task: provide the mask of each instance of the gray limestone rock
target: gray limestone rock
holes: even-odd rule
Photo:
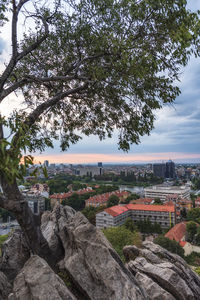
[[[0,273],[0,300],[4,300],[7,299],[7,298],[10,293],[12,289],[12,287],[10,283],[9,284],[8,279],[1,271]]]
[[[140,284],[146,291],[151,299],[160,299],[195,300],[200,299],[200,277],[194,272],[191,269],[181,257],[177,255],[173,254],[159,246],[151,242],[143,242],[143,248],[136,250],[136,246],[127,246],[124,248],[124,252],[126,259],[128,259],[127,267],[133,274]],[[131,260],[133,253],[138,253],[138,255],[135,259]]]
[[[34,255],[26,262],[23,268],[20,272],[16,278],[14,282],[13,292],[9,295],[8,299],[11,300],[75,300],[77,299],[68,289],[64,283],[58,275],[56,275],[46,262],[46,261],[39,257]]]
[[[60,266],[68,272],[72,280],[85,296],[85,299],[98,300],[109,300],[148,299],[148,298],[144,291],[139,286],[136,279],[134,277],[126,268],[101,231],[91,224],[88,221],[80,212],[73,214],[65,207],[65,213],[61,213],[60,217],[57,221],[59,228],[58,232],[65,250],[65,256]],[[67,215],[67,219],[66,220],[65,214]]]
[[[28,260],[30,256],[30,252],[22,232],[20,229],[16,229],[13,233],[8,239],[2,246],[2,254],[0,266],[0,271],[1,271],[7,276],[9,280],[13,280],[24,265],[24,263]]]

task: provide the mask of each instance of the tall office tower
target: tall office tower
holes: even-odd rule
[[[48,168],[49,166],[49,162],[50,161],[46,160],[44,162],[44,167]]]
[[[175,170],[175,163],[173,161],[169,160],[170,161],[166,162],[166,170],[165,177],[170,179],[174,179],[176,177]]]
[[[100,175],[102,175],[103,171],[103,167],[102,162],[98,162],[99,174]]]
[[[160,177],[161,178],[165,178],[166,166],[164,163],[156,163],[158,164],[154,164],[153,167],[153,172],[154,176]]]

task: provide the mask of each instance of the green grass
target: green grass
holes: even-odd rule
[[[3,243],[8,239],[9,235],[8,234],[6,235],[0,235],[0,256],[1,254],[1,248]]]

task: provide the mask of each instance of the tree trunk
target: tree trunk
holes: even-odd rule
[[[16,182],[12,183],[13,184],[8,183],[5,179],[1,177],[1,183],[3,191],[4,197],[5,195],[6,200],[3,205],[1,204],[2,207],[12,213],[16,218],[21,228],[25,235],[26,240],[31,252],[45,259],[49,264],[53,268],[55,268],[56,261],[56,257],[51,251],[46,240],[43,235],[40,227],[41,223],[40,216],[34,215],[29,207],[27,202],[24,197],[19,190]]]

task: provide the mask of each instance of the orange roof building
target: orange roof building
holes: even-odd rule
[[[52,206],[53,205],[57,202],[61,202],[60,203],[64,200],[70,197],[74,193],[78,194],[79,195],[80,195],[93,192],[95,191],[91,189],[93,188],[88,188],[90,187],[86,188],[76,191],[70,191],[66,193],[56,193],[50,196],[51,202]]]
[[[170,240],[174,240],[178,242],[183,241],[185,239],[186,229],[186,222],[182,222],[175,225],[175,226],[168,231],[165,235],[165,237],[169,238]]]
[[[96,226],[99,228],[103,228],[123,225],[126,219],[129,217],[135,222],[142,221],[149,219],[153,223],[158,223],[163,228],[168,228],[176,223],[176,211],[175,206],[169,205],[171,206],[163,205],[155,205],[133,204],[126,204],[128,205],[121,206],[119,205],[108,208],[101,212],[96,215]]]
[[[129,203],[136,204],[146,204],[144,205],[150,204],[154,201],[153,200],[152,198],[140,198],[138,199],[129,201],[131,202]]]
[[[108,201],[110,196],[112,195],[116,195],[120,200],[120,201],[127,198],[130,194],[130,192],[117,190],[117,191],[110,192],[98,195],[93,196],[86,200],[85,201],[85,206],[88,207],[90,206],[97,207],[106,205]]]

